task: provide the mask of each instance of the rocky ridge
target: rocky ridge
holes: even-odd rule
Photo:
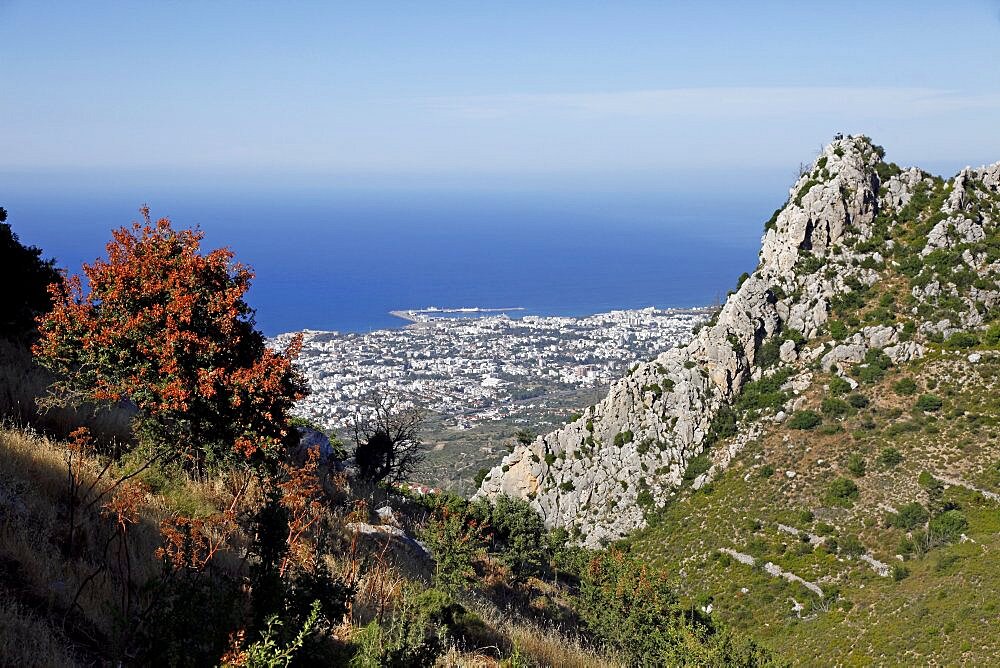
[[[644,525],[647,510],[665,503],[684,480],[690,464],[707,446],[726,444],[712,450],[713,468],[695,477],[700,484],[728,463],[754,434],[754,424],[739,424],[732,408],[746,386],[781,373],[796,394],[809,386],[810,368],[842,371],[844,367],[873,363],[873,351],[898,364],[924,355],[925,344],[986,323],[989,312],[1000,303],[1000,251],[991,244],[1000,212],[1000,163],[974,170],[968,167],[947,182],[914,168],[904,170],[883,161],[884,151],[862,135],[832,141],[791,188],[787,202],[766,224],[757,268],[740,282],[716,316],[688,343],[636,368],[612,386],[607,397],[571,423],[511,452],[484,480],[479,495],[505,494],[528,499],[550,526],[566,527],[584,544],[595,547]],[[905,304],[880,305],[864,323],[852,315],[869,289],[883,281],[897,281],[908,290]],[[771,419],[780,420],[797,408],[794,397]]]

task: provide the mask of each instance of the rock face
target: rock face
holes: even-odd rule
[[[774,372],[776,364],[808,364],[816,361],[827,370],[834,364],[860,363],[871,348],[883,349],[895,362],[922,356],[924,346],[906,339],[901,326],[868,326],[839,342],[807,348],[803,342],[824,334],[833,300],[875,284],[893,242],[886,237],[880,212],[901,211],[935,182],[915,168],[881,179],[882,151],[863,136],[851,136],[831,143],[790,190],[787,203],[766,226],[757,268],[732,292],[716,317],[700,330],[687,346],[669,351],[641,365],[611,387],[605,399],[586,410],[579,419],[512,451],[484,480],[478,495],[503,494],[528,499],[550,526],[567,527],[584,545],[597,546],[642,526],[646,509],[663,503],[678,486],[690,461],[701,452],[720,408],[732,402],[747,383]],[[962,184],[973,181],[996,189],[1000,181],[1000,165],[962,172],[943,208],[950,217],[962,217],[969,200]],[[928,248],[951,247],[979,234],[974,228],[985,224],[981,216],[959,226],[953,222],[928,237]],[[730,447],[716,464],[724,466],[733,455]]]

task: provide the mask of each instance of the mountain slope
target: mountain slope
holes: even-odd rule
[[[568,527],[585,545],[596,546],[621,537],[646,524],[646,516],[669,503],[687,476],[700,486],[731,464],[772,418],[780,421],[801,407],[818,373],[885,368],[923,357],[930,348],[988,325],[1000,300],[1000,237],[995,226],[1000,214],[1000,164],[963,172],[948,181],[882,161],[885,153],[864,136],[853,136],[833,141],[789,191],[788,201],[766,225],[758,267],[741,281],[717,315],[686,345],[638,367],[612,387],[607,397],[575,421],[512,452],[484,479],[480,495],[507,494],[529,499],[550,526]],[[793,414],[791,420],[814,419]]]

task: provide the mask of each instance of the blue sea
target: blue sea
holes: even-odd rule
[[[388,311],[437,307],[525,308],[524,314],[581,315],[623,308],[699,306],[723,299],[741,272],[755,268],[762,226],[776,204],[767,197],[556,192],[509,193],[427,192],[200,192],[160,192],[146,198],[154,217],[169,216],[177,226],[202,226],[208,247],[229,246],[257,272],[249,298],[261,329],[268,335],[307,328],[359,332],[408,324]],[[74,193],[8,192],[0,203],[9,210],[11,224],[24,242],[36,244],[71,272],[102,254],[111,229],[136,219],[142,200],[132,193],[113,192],[111,187]]]

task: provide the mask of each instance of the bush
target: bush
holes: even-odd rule
[[[517,430],[515,434],[515,440],[520,444],[524,446],[528,446],[534,441],[536,437],[535,433],[530,430],[521,428]],[[576,420],[570,419],[571,423]]]
[[[828,327],[832,338],[836,340],[841,340],[846,339],[849,334],[847,327],[844,323],[838,320],[830,320],[828,323]]]
[[[960,331],[952,334],[944,341],[944,347],[954,349],[965,349],[974,347],[979,344],[979,339],[977,335],[971,332]]]
[[[968,521],[964,514],[958,510],[952,509],[943,512],[931,519],[928,526],[928,532],[934,542],[953,542],[958,540],[963,532],[968,528]]]
[[[773,660],[767,651],[750,640],[713,624],[710,619],[686,605],[682,605],[670,585],[666,573],[653,570],[620,551],[601,552],[589,563],[582,577],[579,602],[580,613],[590,632],[628,658],[629,665],[726,665],[759,666],[769,665]]]
[[[916,393],[918,388],[916,383],[911,377],[904,377],[893,384],[893,390],[898,394],[904,396],[910,396]]]
[[[810,410],[801,410],[793,413],[787,423],[790,428],[800,430],[809,430],[814,428],[822,422],[822,418],[816,413]]]
[[[879,456],[879,462],[886,467],[892,467],[897,465],[903,461],[903,456],[896,448],[890,447],[886,447],[881,452]]]
[[[858,410],[866,408],[869,404],[869,400],[864,395],[857,393],[853,393],[847,396],[847,403],[853,408]]]
[[[893,365],[891,360],[881,349],[873,348],[867,351],[862,364],[855,367],[854,372],[860,381],[867,384],[876,383],[885,377],[886,371]]]
[[[712,464],[711,459],[707,453],[703,453],[690,460],[683,475],[684,480],[690,482],[694,480],[709,470]]]
[[[983,335],[983,343],[991,347],[995,347],[1000,345],[1000,322],[995,322],[989,326]]]
[[[792,368],[785,368],[771,375],[749,383],[745,385],[741,394],[734,404],[734,408],[737,413],[745,413],[751,411],[757,411],[766,409],[777,410],[788,400],[789,396],[787,392],[780,390],[792,373]]]
[[[833,417],[842,417],[850,412],[850,405],[845,401],[841,399],[833,397],[828,397],[823,399],[821,406],[821,410],[823,414]]]
[[[521,581],[529,576],[541,574],[547,565],[547,555],[545,543],[546,531],[543,520],[527,501],[500,495],[495,500],[491,508],[486,501],[488,522],[493,529],[488,551],[497,555],[499,561],[508,567],[515,581]]]
[[[909,571],[906,567],[901,564],[895,563],[897,564],[893,564],[892,571],[892,576],[894,581],[899,582],[909,576]]]
[[[918,502],[912,502],[900,507],[899,512],[889,518],[890,526],[905,530],[910,531],[924,525],[929,520],[929,514],[925,508]]]
[[[705,447],[710,446],[719,441],[734,436],[737,432],[737,417],[733,410],[727,406],[723,406],[717,412],[710,424],[709,431],[704,440]]]
[[[839,542],[839,552],[847,556],[856,557],[865,553],[866,551],[865,547],[858,537],[853,535],[846,535]]]
[[[832,482],[827,493],[826,500],[830,505],[846,507],[851,507],[859,495],[859,489],[853,481],[844,477],[839,477]]]
[[[196,230],[174,231],[166,218],[153,223],[144,208],[145,224],[117,230],[107,248],[108,258],[83,267],[87,283],[79,276],[67,277],[52,290],[53,307],[40,324],[40,339],[34,348],[37,359],[59,377],[51,388],[54,401],[71,406],[83,400],[106,406],[127,397],[137,408],[135,421],[140,439],[158,447],[160,456],[182,457],[199,476],[212,461],[246,458],[262,452],[274,454],[290,443],[294,430],[287,430],[288,412],[305,391],[305,380],[292,364],[302,341],[296,338],[284,354],[272,350],[254,324],[253,311],[243,299],[253,275],[249,269],[233,261],[233,254],[224,248],[204,255],[199,251],[203,233]]]
[[[849,457],[847,465],[848,470],[857,477],[863,477],[866,472],[866,459],[859,453],[852,453]]]
[[[829,392],[833,395],[841,395],[846,394],[852,390],[851,384],[845,379],[839,376],[833,376],[829,383]]]
[[[939,410],[943,405],[943,400],[939,397],[933,394],[922,394],[915,403],[915,408],[921,411],[928,412],[934,412]]]
[[[448,591],[462,591],[475,581],[474,559],[484,551],[486,546],[483,522],[469,513],[468,507],[443,496],[434,500],[435,506],[429,519],[420,536],[430,549],[434,557],[434,581],[436,586]]]
[[[620,447],[628,443],[631,443],[634,437],[633,432],[629,430],[622,432],[618,433],[614,438],[614,446]]]

